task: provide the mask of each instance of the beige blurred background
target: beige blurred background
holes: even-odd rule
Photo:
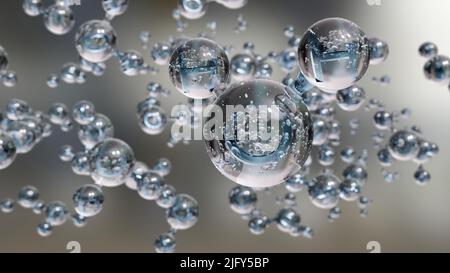
[[[200,220],[194,228],[177,234],[177,251],[182,252],[365,252],[368,241],[379,241],[384,252],[450,252],[450,152],[450,110],[450,94],[447,88],[427,81],[421,72],[425,61],[416,52],[421,43],[429,40],[438,44],[441,53],[450,55],[449,16],[450,2],[446,0],[381,0],[381,6],[369,6],[365,0],[281,0],[273,1],[251,0],[243,10],[233,11],[215,4],[210,5],[207,15],[199,21],[191,22],[187,32],[192,35],[205,29],[207,22],[214,20],[218,22],[218,42],[232,44],[239,50],[245,41],[252,41],[261,55],[273,50],[282,50],[286,44],[282,28],[291,23],[300,35],[314,22],[327,17],[345,17],[358,23],[369,36],[379,37],[390,43],[391,55],[385,64],[371,68],[361,83],[370,97],[381,99],[393,111],[409,106],[414,113],[409,125],[418,124],[429,139],[438,143],[441,149],[441,154],[426,166],[433,176],[431,183],[426,187],[418,187],[412,178],[416,167],[413,163],[397,163],[393,169],[401,172],[401,178],[394,184],[385,184],[371,148],[370,178],[364,193],[375,200],[367,218],[360,218],[356,204],[341,203],[343,214],[340,220],[334,223],[328,223],[326,212],[312,206],[304,191],[298,195],[303,223],[315,229],[316,237],[312,240],[291,237],[272,227],[261,237],[250,235],[245,222],[229,208],[227,194],[233,184],[217,172],[209,160],[202,142],[170,149],[166,148],[169,132],[157,137],[147,136],[139,129],[135,114],[136,104],[146,97],[146,84],[153,79],[173,90],[165,67],[157,77],[149,75],[130,78],[122,75],[115,60],[109,61],[106,75],[100,78],[90,76],[84,85],[62,85],[56,90],[49,89],[44,82],[48,75],[59,70],[64,63],[77,60],[74,39],[76,28],[86,20],[104,17],[99,0],[84,0],[81,7],[74,7],[77,23],[73,32],[61,37],[50,34],[45,28],[41,17],[32,18],[23,13],[20,0],[4,0],[0,5],[0,44],[9,52],[10,68],[18,72],[19,84],[13,89],[0,86],[0,105],[2,109],[10,98],[24,99],[35,109],[46,111],[53,102],[63,102],[70,106],[80,99],[86,99],[94,102],[98,111],[110,117],[115,125],[116,136],[128,142],[134,149],[138,159],[152,165],[159,157],[168,157],[173,163],[173,171],[166,181],[178,190],[194,196],[200,202]],[[70,223],[56,229],[50,238],[40,238],[35,230],[42,217],[17,207],[13,214],[0,214],[0,252],[66,252],[65,246],[70,241],[79,241],[83,252],[153,252],[153,242],[156,237],[170,229],[164,218],[164,211],[155,204],[144,201],[134,192],[124,187],[105,190],[106,199],[103,212],[90,221],[84,229],[77,229]],[[38,187],[45,201],[61,200],[70,205],[73,192],[82,185],[91,182],[90,178],[73,175],[68,164],[60,162],[57,155],[60,145],[69,144],[81,149],[75,131],[65,135],[56,129],[55,134],[41,143],[30,153],[19,157],[11,167],[0,172],[0,198],[15,197],[21,187],[30,184]],[[118,34],[120,49],[140,49],[139,32],[148,29],[152,35],[152,44],[176,33],[171,13],[176,4],[176,0],[131,0],[128,12],[114,20],[113,24]],[[358,149],[371,146],[370,135],[375,131],[371,122],[371,115],[362,110],[352,115],[339,111],[339,119],[344,125],[344,131],[348,131],[348,118],[360,117],[362,125],[355,137],[344,132],[343,145],[351,144]],[[275,195],[269,196],[262,194],[260,205],[267,214],[274,214],[279,207],[274,202]],[[237,23],[236,18],[241,12],[249,23],[248,31],[238,35],[233,31]],[[392,79],[391,85],[384,87],[374,84],[371,77],[389,74]],[[174,91],[172,96],[163,100],[164,107],[169,111],[171,105],[184,101],[183,97]],[[334,169],[340,174],[344,166],[339,160]],[[273,79],[281,80],[283,74],[276,72]],[[150,62],[149,53],[145,52],[146,59]]]

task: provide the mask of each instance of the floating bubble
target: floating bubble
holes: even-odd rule
[[[255,74],[256,70],[256,65],[254,61],[253,57],[247,54],[237,54],[232,58],[231,63],[231,69],[232,75],[236,80],[241,81],[249,80],[253,78]]]
[[[171,81],[177,89],[187,97],[197,99],[205,99],[214,95],[214,92],[218,92],[225,88],[229,80],[230,65],[226,54],[222,48],[214,42],[203,38],[196,38],[188,41],[184,43],[175,50],[171,56],[169,70]]]
[[[88,101],[78,101],[73,108],[72,115],[74,119],[78,124],[83,125],[87,125],[95,121],[96,117],[96,113],[94,104]]]
[[[179,0],[178,3],[178,9],[181,15],[186,18],[191,20],[198,19],[202,17],[206,14],[207,8],[207,1],[205,0]]]
[[[339,191],[339,186],[341,182],[335,175],[327,173],[323,173],[325,174],[321,174],[313,179],[311,188],[309,186],[309,195],[311,200],[314,205],[320,208],[325,209],[331,209],[337,206],[339,199],[340,189]]]
[[[338,106],[342,109],[346,111],[355,111],[359,109],[361,107],[365,100],[366,96],[364,89],[358,86],[354,86],[341,90],[339,90],[336,95],[337,98]]]
[[[193,198],[188,195],[184,194],[178,194],[174,205],[166,211],[166,218],[171,227],[176,230],[183,230],[191,228],[197,222],[199,214],[199,209],[197,201]]]
[[[46,207],[45,212],[45,218],[46,222],[52,226],[59,226],[64,224],[67,220],[69,216],[69,213],[66,206],[63,202],[57,201],[49,203]]]
[[[172,234],[168,233],[161,235],[155,240],[154,245],[155,249],[157,253],[171,253],[175,252],[176,242],[175,238]]]
[[[218,98],[210,109],[205,127],[205,134],[207,150],[211,160],[219,171],[228,178],[241,185],[252,187],[270,187],[281,183],[288,177],[298,172],[309,156],[313,135],[310,114],[305,105],[300,101],[293,100],[287,87],[272,81],[259,79],[247,82],[241,82],[231,87]],[[215,119],[212,114],[220,111],[227,114]],[[231,107],[236,107],[233,112],[226,109]],[[268,114],[270,110],[271,119],[269,124]],[[257,124],[259,129],[255,131],[250,128],[255,129]],[[212,131],[212,125],[216,128]]]
[[[0,170],[6,169],[8,167],[12,164],[15,159],[17,154],[16,151],[16,146],[12,138],[8,135],[1,131],[0,132]]]
[[[406,131],[399,131],[392,135],[389,141],[389,150],[394,158],[401,161],[406,161],[413,160],[417,155],[419,151],[419,141],[416,135],[410,132]]]
[[[438,48],[436,44],[430,42],[426,42],[422,44],[419,49],[419,54],[423,57],[427,58],[431,58],[437,55],[438,53]]]
[[[58,35],[62,35],[66,34],[71,31],[75,24],[75,19],[72,10],[68,7],[63,6],[59,5],[54,5],[49,7],[44,14],[44,22],[47,29],[52,33]]]
[[[108,138],[113,137],[114,133],[114,128],[112,123],[109,118],[101,114],[96,114],[94,121],[86,125],[81,125],[78,134],[78,136],[83,145],[88,149],[92,148],[98,143]]]
[[[35,206],[39,199],[39,192],[35,187],[31,186],[27,186],[22,188],[19,192],[18,199],[18,204],[22,206],[24,208],[32,208]]]
[[[231,207],[235,212],[239,214],[244,215],[248,214],[255,209],[257,200],[257,196],[256,192],[252,189],[246,187],[238,186],[234,188],[229,192],[229,202]]]
[[[437,55],[428,60],[424,67],[424,72],[427,79],[438,82],[445,82],[449,80],[450,76],[450,58],[441,55]]]
[[[351,86],[363,77],[369,65],[370,57],[370,53],[369,42],[363,31],[354,23],[345,19],[339,18],[329,18],[320,21],[311,26],[304,35],[298,50],[298,54],[301,71],[309,82],[322,90],[333,93]]]
[[[85,217],[92,217],[96,215],[101,211],[103,207],[104,197],[103,193],[100,187],[96,185],[86,185],[77,190],[73,197],[74,207],[78,215]]]
[[[93,63],[99,63],[107,61],[110,57],[114,54],[116,45],[116,35],[115,31],[108,21],[104,21],[98,20],[92,20],[83,24],[79,29],[76,35],[76,47],[81,57],[86,60]]]
[[[128,0],[102,0],[102,6],[106,13],[108,18],[112,19],[113,17],[121,15],[126,12],[127,8],[128,8],[129,2]]]
[[[45,221],[44,221],[37,226],[37,231],[39,235],[43,237],[47,237],[51,235],[53,231],[53,226],[49,223]]]
[[[152,201],[153,200],[157,200],[160,195],[164,185],[164,181],[163,178],[156,173],[152,171],[148,171],[150,172],[143,173],[138,181],[137,185],[137,189],[139,194],[143,199]]]
[[[383,63],[387,58],[389,54],[389,48],[388,44],[384,41],[380,39],[376,38],[370,38],[369,40],[370,56],[370,64],[373,65],[377,65]]]

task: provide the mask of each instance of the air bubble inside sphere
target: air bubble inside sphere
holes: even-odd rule
[[[446,82],[449,80],[450,76],[450,58],[447,57],[442,55],[438,55],[434,57],[427,61],[424,67],[424,73],[427,79],[437,82]]]
[[[73,197],[74,207],[78,214],[84,217],[91,217],[97,215],[102,209],[104,200],[104,196],[102,191],[100,187],[96,185],[86,185],[77,190]]]
[[[214,104],[208,107],[207,121],[204,129],[207,151],[212,162],[221,173],[231,180],[243,186],[259,188],[275,186],[281,183],[287,178],[298,172],[309,156],[312,144],[313,134],[310,114],[306,106],[299,100],[293,100],[290,94],[290,89],[279,83],[268,80],[259,79],[233,85],[216,100]]]
[[[207,8],[207,4],[206,0],[179,0],[178,3],[178,8],[182,16],[188,19],[198,19],[205,15]]]
[[[108,187],[114,187],[122,185],[125,181],[135,162],[134,153],[128,144],[120,140],[111,138],[101,142],[94,147],[90,152],[91,156],[92,176],[97,185]]]
[[[320,175],[313,179],[313,184],[309,189],[309,195],[311,200],[314,205],[320,208],[325,209],[331,209],[337,206],[339,199],[340,191],[339,187],[341,182],[335,175],[327,173]]]
[[[196,200],[190,196],[185,194],[181,194],[177,196],[177,197],[174,205],[166,211],[166,218],[171,227],[176,230],[185,230],[191,228],[197,222],[199,215],[199,208],[198,204]]]
[[[0,170],[1,170],[5,169],[11,165],[16,157],[16,147],[14,143],[13,139],[6,134],[0,131]]]
[[[96,20],[92,20],[83,24],[79,29],[76,35],[76,47],[79,54],[82,58],[90,62],[95,63],[99,63],[107,61],[114,53],[116,45],[116,35],[115,31],[108,21]]]
[[[187,97],[195,99],[205,99],[214,95],[214,91],[218,91],[224,89],[229,80],[230,72],[230,66],[228,58],[224,50],[214,42],[203,38],[196,38],[188,41],[184,43],[175,50],[171,56],[169,70],[171,81],[177,89]]]
[[[414,134],[410,132],[406,131],[399,131],[392,135],[389,141],[389,150],[394,158],[401,161],[406,161],[413,160],[418,155],[419,151],[419,141],[418,137]]]
[[[44,14],[44,20],[46,28],[52,33],[58,35],[63,35],[71,31],[75,23],[74,14],[73,16],[72,10],[68,7],[63,6],[59,5],[52,5]]]
[[[335,92],[349,87],[362,78],[366,72],[369,65],[370,57],[370,53],[369,42],[364,33],[359,26],[348,20],[340,18],[329,18],[320,21],[311,26],[303,36],[298,50],[298,54],[301,71],[307,80],[313,85],[325,91],[334,93]]]

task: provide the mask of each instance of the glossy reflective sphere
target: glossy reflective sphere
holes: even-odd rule
[[[16,147],[12,138],[8,135],[1,131],[0,132],[0,170],[6,169],[6,168],[10,166],[15,159],[16,157]]]
[[[156,172],[150,171],[145,173],[144,173],[140,176],[138,181],[137,184],[137,189],[140,196],[144,199],[152,201],[157,199],[160,195],[164,185],[164,181],[162,177],[157,174]]]
[[[25,13],[29,16],[37,16],[41,14],[43,10],[43,0],[24,0],[22,6]]]
[[[88,101],[78,101],[73,108],[72,116],[77,123],[81,125],[87,125],[92,122],[96,119],[96,114],[95,107],[93,103]]]
[[[104,62],[110,58],[114,54],[116,43],[116,35],[115,31],[112,27],[109,22],[105,21],[97,20],[93,20],[85,23],[80,27],[76,35],[76,47],[81,57],[86,60],[93,63],[99,63]]]
[[[231,63],[231,69],[233,78],[234,78],[239,81],[243,81],[252,79],[254,77],[256,69],[256,65],[254,61],[253,57],[247,54],[237,54],[232,58]]]
[[[152,49],[151,52],[152,59],[159,65],[167,65],[169,62],[172,53],[172,49],[170,44],[164,43],[156,43]]]
[[[346,201],[352,202],[358,200],[362,191],[361,184],[358,180],[351,178],[347,178],[349,179],[346,179],[341,183],[339,187],[340,193],[340,198]]]
[[[427,61],[424,67],[424,73],[427,79],[438,82],[445,82],[449,80],[450,76],[450,58],[447,57],[442,55],[438,55],[434,57]]]
[[[52,5],[44,14],[44,22],[47,29],[52,33],[58,35],[63,35],[71,31],[75,23],[74,16],[72,10],[68,7],[57,5]]]
[[[31,186],[28,186],[24,187],[19,191],[18,200],[19,205],[23,207],[24,208],[33,208],[39,200],[39,192],[35,187]]]
[[[281,68],[286,72],[288,73],[293,71],[298,65],[298,60],[297,53],[294,49],[289,49],[284,51],[278,56],[278,63]]]
[[[377,129],[382,130],[386,130],[391,129],[394,124],[394,116],[391,112],[383,111],[379,111],[375,113],[374,118],[374,122]]]
[[[103,207],[104,197],[103,193],[100,187],[96,185],[85,185],[80,188],[73,196],[74,208],[78,214],[84,217],[91,217],[97,215],[101,211]]]
[[[276,218],[276,221],[278,229],[283,232],[289,233],[294,230],[297,226],[299,226],[301,220],[300,216],[297,212],[292,209],[282,209],[278,214]]]
[[[205,15],[207,8],[207,4],[206,0],[178,0],[178,7],[180,14],[184,17],[188,19],[198,19]]]
[[[45,221],[41,223],[37,226],[37,231],[39,235],[43,237],[47,237],[51,235],[53,230],[53,226],[49,223]]]
[[[341,18],[329,18],[318,22],[309,28],[303,37],[299,47],[298,54],[301,71],[309,82],[322,90],[333,93],[349,87],[362,78],[367,70],[369,65],[370,55],[369,42],[364,33],[355,23]]]
[[[373,65],[377,65],[383,63],[387,58],[389,54],[389,48],[388,44],[384,41],[377,38],[370,38],[369,40],[370,54],[370,64]]]
[[[417,155],[419,151],[419,141],[416,135],[410,132],[404,131],[399,131],[392,135],[389,141],[389,150],[394,158],[398,160],[403,161],[413,160]]]
[[[184,194],[177,195],[177,197],[174,205],[166,211],[166,218],[171,227],[176,230],[183,230],[191,228],[197,222],[199,215],[199,207],[197,201],[193,198],[188,195]]]
[[[164,234],[159,236],[158,237],[154,242],[154,246],[157,253],[171,253],[175,252],[176,242],[176,241],[175,237],[171,234]]]
[[[146,134],[151,135],[157,135],[162,133],[166,127],[168,120],[166,114],[162,108],[157,105],[153,105],[148,103],[145,101],[139,105],[137,114],[140,127]]]
[[[357,180],[360,184],[364,184],[367,180],[368,176],[367,170],[362,166],[357,164],[353,164],[349,166],[343,171],[343,174],[344,178],[349,179],[353,179]]]
[[[59,226],[65,223],[69,216],[69,214],[68,210],[66,206],[63,202],[57,201],[48,204],[45,210],[45,219],[50,225],[55,226]]]
[[[122,141],[117,139],[108,139],[101,142],[94,147],[90,152],[92,160],[91,164],[93,172],[91,176],[98,185],[109,187],[114,187],[122,185],[134,164],[135,161],[133,152],[129,145]]]
[[[292,193],[296,193],[301,191],[304,187],[307,187],[307,182],[301,174],[295,174],[287,179],[285,182],[285,186],[288,191]]]
[[[438,48],[436,44],[430,42],[426,42],[421,45],[419,49],[419,53],[422,57],[429,58],[436,56],[438,53]]]
[[[102,6],[105,11],[110,18],[120,15],[126,12],[127,8],[128,8],[129,2],[128,0],[102,0]]]
[[[314,205],[320,208],[325,209],[331,209],[337,206],[339,199],[340,189],[339,191],[339,186],[341,182],[337,177],[332,174],[322,174],[313,179],[312,185],[309,189],[309,195],[311,200]]]
[[[249,227],[250,232],[255,235],[259,235],[263,234],[265,230],[269,224],[269,220],[267,217],[263,216],[256,216],[258,217],[254,217],[250,220],[248,225]]]
[[[146,66],[143,56],[138,52],[136,51],[129,51],[119,54],[119,56],[120,66],[121,70],[125,75],[130,76],[136,76],[143,72]]]
[[[257,196],[256,192],[252,189],[246,187],[238,186],[234,188],[229,192],[229,202],[231,207],[236,213],[240,214],[245,215],[250,213],[256,208]]]
[[[366,96],[364,89],[358,86],[351,86],[351,87],[341,90],[338,91],[336,95],[338,104],[338,106],[342,109],[346,111],[355,111],[359,109],[361,107],[365,100]]]
[[[171,81],[177,89],[187,97],[197,99],[205,99],[214,95],[214,93],[224,89],[229,80],[230,66],[228,58],[224,50],[214,42],[203,38],[196,38],[188,41],[184,43],[175,50],[171,56],[169,70]]]
[[[293,100],[287,87],[273,81],[259,79],[235,84],[219,97],[209,109],[205,130],[206,147],[211,160],[219,171],[228,178],[235,182],[244,186],[261,188],[273,186],[281,183],[288,177],[298,172],[309,156],[313,135],[310,114],[305,105],[299,100]]]
[[[78,136],[83,145],[88,149],[92,148],[94,146],[98,143],[108,138],[113,137],[114,133],[114,128],[112,123],[109,118],[101,114],[97,114],[92,122],[85,125],[81,125],[78,134]]]

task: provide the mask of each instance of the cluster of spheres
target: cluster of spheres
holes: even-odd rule
[[[349,145],[342,148],[343,123],[337,119],[337,111],[356,112],[363,108],[368,112],[375,110],[373,121],[377,131],[372,138],[386,182],[394,182],[399,173],[388,170],[396,161],[413,161],[419,165],[413,177],[419,185],[426,185],[432,177],[423,165],[439,153],[438,145],[426,139],[418,127],[402,128],[398,120],[410,118],[410,109],[394,112],[389,111],[377,99],[368,99],[365,89],[357,84],[364,77],[370,66],[383,64],[389,55],[389,45],[381,39],[368,37],[357,24],[342,18],[328,18],[311,25],[303,35],[296,35],[294,27],[288,25],[283,31],[287,44],[286,48],[263,55],[256,53],[254,43],[244,42],[243,51],[232,55],[233,47],[215,42],[216,22],[206,24],[211,33],[202,33],[193,38],[182,35],[149,46],[150,32],[142,31],[140,37],[143,47],[157,66],[166,66],[174,88],[186,98],[187,102],[174,108],[169,116],[161,106],[161,97],[169,97],[170,91],[152,80],[147,86],[148,96],[137,105],[137,120],[142,131],[149,135],[160,135],[168,126],[169,122],[173,123],[169,148],[181,142],[188,144],[191,138],[173,128],[200,129],[209,158],[220,173],[237,184],[229,193],[229,204],[247,223],[252,234],[260,235],[273,223],[279,230],[293,236],[314,237],[313,228],[303,224],[298,208],[298,193],[305,192],[314,206],[328,212],[328,219],[335,222],[341,214],[340,202],[355,202],[359,208],[360,215],[366,217],[372,200],[363,194],[369,175],[368,164],[369,150],[358,151]],[[85,149],[77,153],[69,144],[61,147],[59,156],[62,161],[69,162],[74,174],[91,177],[94,183],[83,186],[73,194],[74,213],[70,214],[66,205],[60,201],[45,203],[40,200],[38,190],[30,185],[21,189],[17,201],[23,207],[46,216],[36,230],[43,236],[51,235],[53,227],[62,225],[71,217],[76,226],[83,227],[88,219],[102,212],[105,199],[103,188],[125,186],[146,200],[155,201],[164,211],[171,230],[157,237],[153,245],[158,253],[175,252],[176,232],[195,226],[199,216],[199,205],[192,196],[177,193],[175,188],[164,182],[171,171],[171,161],[161,158],[152,168],[137,160],[131,147],[123,141],[114,137],[114,125],[108,117],[96,112],[94,104],[88,101],[80,101],[71,109],[61,103],[54,103],[47,113],[35,112],[24,102],[16,99],[8,103],[5,112],[0,114],[0,170],[11,165],[17,154],[29,152],[37,142],[51,134],[52,123],[66,133],[78,126],[77,136]],[[117,48],[117,35],[111,24],[112,18],[124,14],[128,7],[129,0],[102,0],[105,19],[88,21],[81,25],[75,36],[75,44],[80,61],[64,65],[59,74],[50,75],[47,82],[49,87],[56,88],[60,81],[70,84],[86,82],[86,72],[100,77],[105,71],[107,61],[114,57],[119,60],[121,72],[130,77],[160,70],[145,63],[144,58],[138,51],[122,51]],[[64,35],[74,27],[74,18],[71,8],[77,1],[58,0],[50,7],[44,9],[42,0],[24,0],[23,8],[29,16],[43,15],[47,29],[54,34]],[[230,9],[239,9],[247,4],[247,0],[180,0],[173,14],[178,32],[184,32],[188,25],[181,18],[193,20],[204,16],[209,3],[216,2]],[[427,43],[420,47],[420,54],[429,59],[424,69],[428,79],[448,83],[450,78],[450,59],[437,55],[437,46]],[[286,193],[274,201],[282,207],[272,216],[267,216],[258,207],[258,193],[270,193],[280,184]],[[6,72],[8,61],[6,52],[0,46],[0,76],[5,85],[12,86],[16,78],[13,72]],[[15,200],[9,198],[0,202],[0,209],[6,213],[13,211]],[[357,117],[348,121],[351,136],[356,135],[361,122]],[[331,168],[339,158],[347,165],[338,175]],[[236,34],[247,30],[247,22],[240,14]],[[286,75],[280,83],[271,79],[276,67]],[[315,162],[324,170],[316,174],[311,173]],[[382,84],[389,84],[390,79],[387,75],[376,80]]]
[[[125,13],[129,4],[129,0],[102,0],[102,6],[105,12],[105,18],[101,20],[94,19],[86,22],[80,26],[75,36],[75,46],[79,55],[79,59],[77,63],[73,62],[67,63],[62,67],[59,73],[50,75],[47,80],[47,85],[51,88],[56,88],[62,80],[65,84],[83,84],[86,80],[86,74],[90,73],[96,76],[102,76],[105,72],[106,66],[105,62],[114,57],[119,61],[121,72],[128,76],[136,76],[142,74],[146,74],[149,72],[158,72],[155,68],[146,64],[141,53],[134,50],[122,51],[117,48],[117,36],[116,32],[111,24],[112,19]]]
[[[450,58],[446,56],[438,54],[438,49],[437,45],[431,42],[425,42],[420,46],[419,50],[419,54],[423,57],[427,59],[427,61],[424,66],[423,70],[426,78],[437,83],[446,84],[450,91]]]
[[[45,138],[50,136],[52,132],[52,128],[49,117],[42,112],[33,110],[26,102],[18,99],[13,99],[8,102],[4,111],[0,112],[0,170],[7,168],[14,162],[18,154],[24,154],[29,152],[41,141]]]
[[[14,87],[17,83],[18,80],[15,72],[8,70],[9,62],[8,55],[5,49],[0,45],[0,83],[7,87]]]

